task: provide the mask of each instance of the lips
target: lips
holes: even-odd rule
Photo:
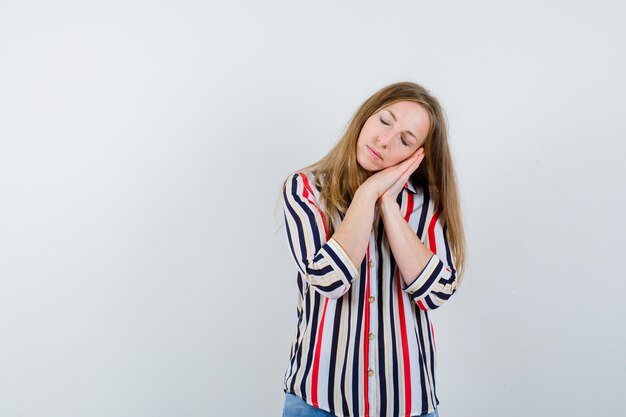
[[[382,158],[380,154],[376,151],[370,147],[368,146],[367,146],[369,150],[375,154],[382,160]]]

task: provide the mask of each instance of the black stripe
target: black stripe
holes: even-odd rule
[[[306,396],[306,383],[307,377],[310,371],[312,366],[316,335],[318,317],[320,308],[319,307],[321,295],[317,292],[310,289],[308,298],[312,296],[313,298],[312,305],[313,303],[313,309],[312,314],[310,318],[311,328],[309,335],[309,341],[310,341],[305,364],[304,367],[304,371],[300,387],[301,393]]]
[[[438,307],[432,300],[430,294],[423,299],[423,301],[430,310],[433,310],[438,308]],[[423,310],[426,311],[428,310]]]
[[[378,377],[380,385],[380,416],[387,416],[387,396],[386,389],[385,358],[384,331],[384,322],[382,313],[384,307],[382,294],[384,294],[383,285],[384,278],[383,275],[383,264],[384,256],[382,239],[384,230],[384,223],[379,219],[377,237],[377,246],[376,251],[379,261],[377,264],[377,277],[380,277],[377,281],[377,298],[378,324],[377,334],[379,367],[380,373]]]
[[[361,279],[359,283],[359,291],[357,303],[356,318],[356,326],[354,348],[352,384],[353,409],[351,414],[355,415],[359,415],[359,401],[361,389],[358,378],[361,371],[358,365],[359,365],[360,350],[362,339],[361,330],[363,322],[364,305],[364,301],[366,285],[366,278],[367,270],[363,270],[369,267],[368,264],[367,254],[366,252],[364,267],[361,268]]]
[[[331,352],[329,360],[328,390],[327,392],[329,408],[335,411],[334,398],[334,387],[337,356],[338,342],[342,308],[343,301],[343,297],[336,300],[329,300],[329,303],[335,302],[335,313],[334,317],[332,338],[331,347]]]
[[[452,261],[451,256],[451,251],[449,245],[447,233],[447,223],[444,223],[443,230],[444,242],[445,246],[446,262],[449,267],[450,267],[451,271],[451,276],[450,280],[452,280],[456,278],[456,270]]]
[[[399,416],[400,412],[399,397],[400,393],[398,392],[399,382],[398,357],[395,325],[395,321],[393,308],[397,303],[394,297],[395,293],[394,288],[399,292],[403,290],[398,287],[394,272],[396,267],[395,264],[395,260],[391,253],[389,259],[390,264],[391,278],[391,284],[389,287],[389,320],[391,328],[391,334],[392,338],[391,342],[392,352],[392,385],[393,389],[392,393],[393,399],[393,403],[392,416]]]
[[[310,300],[308,295],[308,286],[305,285],[305,293],[303,294],[304,304],[304,308],[305,322],[309,324],[310,316]],[[301,370],[302,356],[302,349],[299,349],[297,354],[296,367],[299,370]],[[291,383],[290,392],[296,393],[295,387],[295,383],[297,372],[292,379]],[[303,337],[302,343],[305,341]],[[306,325],[305,328],[306,330]]]
[[[297,284],[299,292],[301,298],[304,296],[303,291],[303,281],[302,277],[300,273],[298,273],[297,276]]]
[[[351,298],[349,294],[347,294],[343,297],[347,300],[347,306],[348,316],[347,325],[345,350],[342,369],[341,380],[340,392],[342,393],[342,406],[343,414],[347,416],[350,414],[349,407],[347,400],[347,393],[344,389],[345,385],[346,373],[347,367],[348,349],[350,345],[350,335],[351,311],[352,311],[351,304]]]
[[[427,219],[426,217],[429,209],[430,197],[429,192],[427,186],[422,189],[424,190],[422,204],[422,208],[419,219],[417,231],[417,234],[421,239],[424,235],[424,231],[426,224]]]
[[[343,286],[343,281],[339,280],[331,284],[323,286],[321,285],[315,285],[316,288],[324,292],[329,293],[336,289],[337,288]]]
[[[292,343],[292,347],[290,357],[291,355],[289,366],[285,374],[285,382],[286,384],[293,373],[294,369],[294,363],[296,355],[296,352],[300,349],[300,345],[299,341],[300,337],[300,328],[302,321],[302,310],[298,306],[296,307],[297,313],[297,318],[298,318],[296,326],[296,332],[295,339]]]
[[[436,295],[439,298],[445,301],[449,299],[454,293],[456,290],[457,289],[453,289],[451,293],[448,293],[436,291],[432,291],[431,293],[432,295]]]
[[[329,264],[323,267],[324,268],[314,269],[308,268],[308,264],[305,272],[309,275],[320,277],[322,277],[333,272],[334,272],[333,266]],[[313,262],[316,263],[323,259],[324,255],[319,251],[318,250],[318,255],[313,258]]]
[[[416,332],[416,336],[417,342],[419,346],[419,356],[418,354],[419,361],[420,383],[420,389],[422,406],[420,414],[425,414],[428,410],[428,393],[426,389],[425,382],[425,378],[424,371],[425,365],[423,357],[424,347],[423,329],[421,323],[421,321],[417,315],[416,322],[418,328]]]
[[[430,369],[431,373],[430,375],[432,380],[432,392],[436,391],[435,376],[435,358],[434,345],[434,341],[432,337],[431,329],[429,326],[428,333],[428,341],[429,339],[428,347],[430,359],[431,366],[432,368]],[[430,327],[431,325],[430,319],[428,315],[428,311],[424,311],[423,313],[427,323]],[[435,399],[431,397],[434,404]]]

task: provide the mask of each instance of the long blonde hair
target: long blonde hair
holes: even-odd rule
[[[451,154],[448,143],[447,123],[445,115],[439,102],[424,86],[411,82],[397,82],[382,88],[369,97],[353,114],[343,135],[330,151],[320,160],[301,169],[313,171],[324,206],[324,216],[327,220],[331,236],[336,227],[334,223],[340,214],[344,215],[357,189],[372,174],[360,167],[356,157],[356,144],[362,128],[368,118],[383,108],[399,101],[412,101],[422,105],[429,114],[430,126],[424,145],[425,156],[419,166],[411,175],[411,179],[415,185],[428,186],[430,195],[441,212],[440,217],[447,227],[450,247],[454,258],[454,266],[457,271],[457,280],[460,285],[465,270],[466,258],[466,245],[461,213],[460,198]],[[280,192],[279,201],[282,196],[283,184]]]

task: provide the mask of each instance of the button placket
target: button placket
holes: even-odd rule
[[[378,284],[378,277],[377,273],[378,259],[376,259],[377,252],[376,247],[376,234],[372,231],[369,245],[370,249],[370,257],[368,263],[370,276],[369,285],[369,296],[367,300],[369,304],[370,313],[369,318],[367,339],[368,347],[368,369],[367,374],[370,381],[368,385],[368,396],[370,407],[373,405],[377,394],[378,385],[375,381],[376,369],[376,353],[375,349],[378,347],[376,341],[376,336],[375,332],[378,327],[378,317],[376,300],[378,296],[377,292]]]

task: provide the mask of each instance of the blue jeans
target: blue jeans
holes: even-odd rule
[[[284,407],[282,417],[335,417],[335,415],[331,413],[313,406],[307,403],[299,397],[291,393],[287,392],[285,395]],[[432,412],[419,417],[439,417],[438,410],[436,409]]]

